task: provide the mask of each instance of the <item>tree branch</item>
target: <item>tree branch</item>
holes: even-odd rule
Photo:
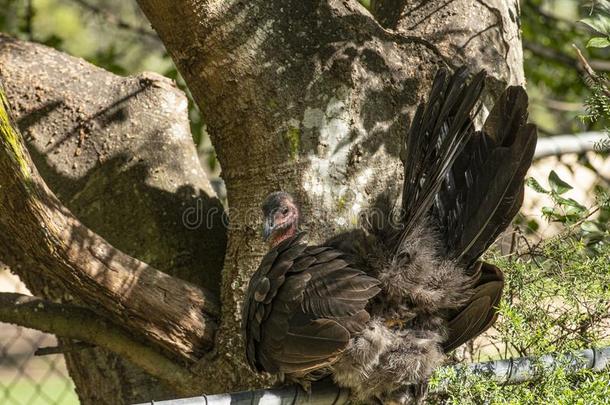
[[[88,309],[71,305],[58,304],[35,297],[14,293],[0,293],[0,321],[35,329],[63,337],[85,341],[110,350],[122,356],[179,391],[186,392],[192,392],[192,385],[194,381],[194,375],[186,368],[155,350],[148,345],[138,342],[125,330]]]
[[[550,156],[559,156],[572,153],[580,154],[595,150],[595,146],[607,138],[607,134],[603,132],[582,132],[584,133],[561,135],[556,135],[540,138],[537,143],[535,152],[534,159],[541,159]]]
[[[96,347],[96,345],[87,342],[77,341],[73,341],[65,344],[61,344],[54,346],[43,347],[39,347],[34,353],[35,356],[44,356],[56,354],[63,354]]]
[[[578,70],[582,73],[584,73],[583,69],[578,60],[570,56],[555,49],[533,42],[527,41],[523,41],[523,47],[539,57],[557,62]],[[610,71],[610,62],[599,60],[590,61],[591,66],[598,70],[606,71]]]
[[[221,272],[226,244],[226,226],[223,222],[223,206],[216,196],[198,159],[188,120],[187,97],[170,80],[159,75],[146,72],[130,77],[121,77],[46,46],[14,39],[0,34],[0,79],[4,84],[13,114],[39,173],[56,196],[76,217],[118,249],[153,266],[158,270],[202,286],[219,296]],[[40,289],[43,283],[20,272],[21,277],[35,295],[47,298]]]
[[[186,96],[167,78],[147,72],[133,76],[122,77],[43,45],[19,40],[0,34],[0,81],[4,82],[13,115],[23,135],[30,154],[43,180],[64,205],[83,223],[117,249],[170,275],[203,287],[219,297],[221,273],[226,245],[226,226],[223,222],[223,207],[209,183],[204,166],[200,165],[190,130]],[[104,393],[103,403],[136,403],[152,397],[167,398],[172,396],[172,390],[133,364],[102,348],[95,350],[66,351],[66,362],[82,403],[100,403],[100,392]],[[26,256],[22,255],[11,262],[12,269],[36,296],[87,307],[76,295],[60,285],[54,276],[38,263],[26,261]],[[195,384],[195,394],[204,389],[205,384]],[[0,250],[0,260],[8,260],[5,252]],[[4,194],[0,189],[0,208]],[[111,318],[119,325],[122,320]]]
[[[142,336],[179,358],[194,361],[212,346],[215,327],[219,309],[213,296],[189,283],[169,276],[117,250],[78,221],[57,199],[40,177],[26,149],[21,136],[10,118],[8,102],[0,88],[0,191],[0,251],[8,257],[7,264],[16,269],[23,263],[31,263],[61,282],[68,291],[109,317],[120,322],[135,335]]]

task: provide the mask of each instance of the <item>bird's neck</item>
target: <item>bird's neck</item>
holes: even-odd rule
[[[297,232],[298,228],[297,223],[293,222],[285,231],[277,234],[270,242],[270,248],[274,248],[282,242],[295,236]]]

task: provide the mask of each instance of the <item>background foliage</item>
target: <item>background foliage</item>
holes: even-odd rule
[[[594,204],[569,198],[570,185],[552,171],[546,179],[531,179],[528,187],[549,197],[553,204],[542,209],[546,219],[560,224],[559,234],[542,241],[535,235],[540,224],[525,217],[518,218],[508,249],[490,252],[488,259],[506,270],[507,284],[495,332],[488,335],[484,341],[455,354],[455,360],[475,361],[565,351],[609,344],[610,312],[610,237],[608,225],[610,202],[606,177],[602,173],[594,190]],[[576,0],[522,0],[521,20],[528,94],[531,99],[531,115],[543,136],[592,130],[607,130],[610,117],[610,96],[606,74],[610,69],[610,7],[608,1],[583,2]],[[0,31],[25,39],[40,42],[84,59],[112,72],[125,75],[148,70],[173,78],[184,88],[184,83],[162,45],[134,2],[119,0],[0,0]],[[452,382],[446,395],[436,397],[436,401],[454,403],[610,403],[610,373],[583,372],[572,376],[560,367],[541,380],[516,386],[503,387],[481,378],[437,374],[436,379],[449,378]],[[202,162],[213,178],[220,172],[213,150],[205,131],[205,122],[191,101],[190,115],[194,141],[199,147]],[[581,49],[595,75],[583,66],[573,45]],[[584,154],[578,163],[593,169]],[[599,144],[599,153],[605,154],[610,143]],[[361,0],[367,7],[369,0]]]

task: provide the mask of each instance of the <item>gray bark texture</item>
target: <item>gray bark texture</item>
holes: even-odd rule
[[[229,228],[221,226],[222,208],[196,159],[188,130],[185,99],[166,79],[146,74],[122,79],[83,62],[43,47],[0,37],[0,75],[36,168],[61,201],[82,223],[105,239],[109,244],[155,268],[219,296],[221,310],[213,349],[195,363],[184,359],[186,367],[195,375],[191,393],[215,393],[260,387],[272,382],[247,371],[239,329],[243,290],[265,251],[259,236],[259,204],[268,192],[281,189],[292,193],[300,203],[312,243],[356,225],[360,210],[374,203],[382,191],[394,190],[401,184],[400,137],[407,130],[411,112],[428,89],[437,67],[467,65],[473,72],[486,68],[491,95],[507,84],[524,84],[517,3],[498,0],[374,1],[372,14],[355,0],[137,0],[179,69],[201,110],[222,168],[222,178],[227,186]],[[66,356],[83,403],[138,403],[185,393],[185,389],[164,385],[120,356],[101,349],[89,349]],[[122,325],[121,319],[80,299],[48,272],[13,267],[35,294],[55,300],[65,295]],[[183,213],[194,211],[213,219],[195,227],[185,225]]]

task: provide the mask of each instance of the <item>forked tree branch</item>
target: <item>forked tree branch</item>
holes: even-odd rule
[[[35,297],[14,293],[0,293],[0,321],[14,324],[55,334],[59,336],[85,341],[110,350],[122,356],[158,379],[165,382],[178,392],[193,392],[188,387],[194,384],[194,375],[185,367],[170,359],[148,345],[136,340],[125,330],[88,309],[71,305],[58,304]]]
[[[8,102],[2,89],[0,89],[0,223],[0,250],[8,264],[15,268],[25,264],[42,270],[45,274],[62,283],[69,292],[102,314],[120,323],[134,335],[143,337],[177,358],[193,361],[199,359],[212,345],[219,309],[212,295],[189,283],[167,275],[142,262],[131,257],[116,249],[81,223],[65,208],[48,188],[39,175],[26,149],[21,136],[10,118]]]

